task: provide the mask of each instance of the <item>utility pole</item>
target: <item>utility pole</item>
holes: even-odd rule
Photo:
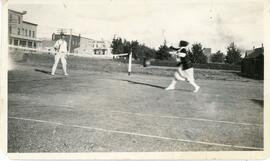
[[[72,29],[70,29],[70,33],[69,42],[69,52],[68,50],[69,54],[71,52],[71,48],[72,36]]]

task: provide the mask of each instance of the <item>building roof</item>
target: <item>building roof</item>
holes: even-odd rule
[[[246,50],[246,54],[249,55],[254,51],[252,50]]]
[[[207,55],[207,56],[211,55],[211,48],[203,48],[203,53]]]
[[[36,26],[38,26],[38,24],[33,23],[25,21],[22,22],[24,23]]]
[[[204,51],[208,51],[211,52],[211,48],[203,48]]]
[[[255,48],[252,53],[251,53],[248,55],[246,55],[248,56],[244,58],[256,58],[263,55],[264,53],[264,48],[262,47],[258,48]]]
[[[80,36],[82,37],[80,38],[87,39],[92,41],[96,41],[95,40],[90,38]]]
[[[72,34],[72,35],[64,33],[64,36],[67,37],[72,37],[73,38],[74,37],[79,38],[80,36],[81,35],[76,35]],[[60,36],[60,33],[54,33],[51,35]]]
[[[24,15],[25,13],[26,15],[26,11],[21,12],[10,9],[7,10],[18,14]]]

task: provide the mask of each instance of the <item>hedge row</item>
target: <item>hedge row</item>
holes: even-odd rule
[[[195,68],[210,69],[227,70],[235,70],[239,71],[241,70],[241,66],[239,65],[223,64],[213,63],[209,63],[207,64],[193,64],[194,69]],[[154,60],[156,61],[151,61],[151,65],[156,66],[162,66],[175,67],[177,64],[178,63],[173,61],[159,60]]]

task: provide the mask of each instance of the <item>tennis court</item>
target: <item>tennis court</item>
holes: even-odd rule
[[[41,60],[39,61],[14,62],[15,66],[8,74],[8,152],[142,152],[189,151],[224,151],[263,150],[263,82],[254,80],[237,80],[233,81],[219,80],[197,79],[197,83],[202,87],[198,93],[193,93],[189,83],[179,82],[175,91],[165,91],[164,88],[171,82],[171,77],[136,73],[128,76],[127,72],[112,70],[120,68],[122,64],[113,62],[97,71],[95,67],[85,69],[80,66],[91,66],[91,63],[74,67],[75,60],[69,60],[69,77],[62,75],[61,67],[59,67],[55,76],[50,75],[51,66],[54,61]]]

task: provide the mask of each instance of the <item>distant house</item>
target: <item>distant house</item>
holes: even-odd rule
[[[101,40],[96,40],[84,37],[80,37],[80,46],[78,48],[74,49],[74,53],[77,53],[91,55],[112,55],[111,41]]]
[[[81,37],[80,40],[80,46],[74,49],[74,53],[78,53],[92,55],[94,54],[94,41],[96,40],[84,37]]]
[[[207,63],[210,63],[211,61],[211,48],[203,48],[203,54],[207,56]]]
[[[80,35],[73,35],[65,34],[65,39],[68,45],[68,49],[70,44],[71,47],[70,50],[71,53],[77,54],[96,55],[112,55],[111,41],[101,40],[96,40],[89,38],[83,37]],[[52,36],[52,42],[56,42],[59,38],[60,40],[60,35],[58,34],[53,33]],[[48,44],[45,40],[44,45],[50,45],[46,47],[53,46],[52,44]]]
[[[23,14],[24,16],[27,12],[26,11],[22,12],[20,12],[9,9],[8,12],[8,18],[9,40],[9,44],[12,45],[25,47],[32,48],[37,48],[40,42],[40,40],[36,38],[37,32],[37,27],[38,25],[34,23],[26,21],[23,21]]]
[[[241,72],[243,75],[258,79],[263,79],[264,75],[264,46],[258,48],[254,48],[252,52],[248,53],[247,51],[246,54],[244,58],[241,63]]]

